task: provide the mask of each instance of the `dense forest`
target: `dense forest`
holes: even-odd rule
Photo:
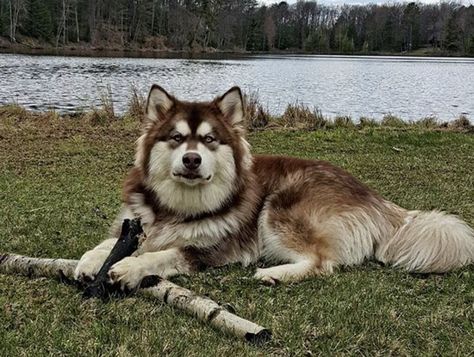
[[[76,46],[110,49],[144,49],[202,51],[222,50],[237,51],[305,51],[313,53],[402,53],[425,48],[447,54],[474,55],[474,6],[466,6],[456,3],[423,4],[414,2],[377,5],[330,6],[311,1],[298,1],[295,5],[282,2],[269,6],[260,5],[256,0],[0,0],[0,31],[3,47],[17,43],[27,44],[32,47],[46,44],[53,47]]]

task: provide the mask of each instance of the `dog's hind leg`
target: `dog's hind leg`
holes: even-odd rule
[[[262,257],[267,261],[281,263],[281,265],[256,270],[255,278],[272,284],[278,281],[289,282],[302,280],[312,276],[332,273],[336,263],[333,258],[333,248],[331,244],[332,240],[328,234],[315,227],[305,205],[293,205],[285,209],[275,209],[275,203],[270,199],[263,210],[259,220],[259,239],[261,246]]]

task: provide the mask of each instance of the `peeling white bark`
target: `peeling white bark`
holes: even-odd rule
[[[223,307],[212,300],[208,298],[197,295],[191,291],[175,284],[167,280],[162,280],[154,286],[138,290],[137,294],[153,298],[157,298],[165,303],[184,311],[202,321],[210,324],[217,329],[234,336],[252,343],[259,344],[268,341],[271,337],[271,332],[263,327],[242,318],[228,311]],[[33,258],[19,255],[10,254],[0,255],[0,274],[9,274],[22,275],[30,277],[44,277],[57,278],[66,277],[73,280],[74,270],[78,262],[78,260]]]

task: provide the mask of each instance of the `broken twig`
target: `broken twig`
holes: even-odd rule
[[[115,263],[130,255],[137,250],[139,242],[139,237],[143,232],[139,218],[134,220],[125,219],[123,222],[120,236],[92,283],[88,284],[85,289],[83,295],[84,298],[93,298],[93,297],[105,299],[116,290],[114,288],[109,282],[108,272]]]

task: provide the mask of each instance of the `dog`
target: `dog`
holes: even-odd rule
[[[244,105],[241,91],[237,86],[210,102],[187,102],[179,100],[157,85],[153,85],[148,96],[142,133],[137,141],[134,166],[129,172],[123,187],[123,207],[112,230],[111,237],[83,255],[75,271],[76,279],[93,279],[116,242],[123,219],[140,218],[146,236],[135,253],[113,265],[108,274],[111,283],[118,284],[124,289],[136,289],[145,276],[155,275],[165,278],[179,274],[190,274],[206,267],[217,267],[236,262],[246,266],[262,259],[274,266],[256,269],[255,278],[269,284],[298,281],[323,274],[330,274],[338,267],[360,264],[369,258],[414,272],[427,273],[442,273],[472,263],[474,259],[474,230],[459,218],[439,211],[426,212],[406,210],[385,199],[344,170],[324,161],[278,156],[253,156],[244,134]]]

